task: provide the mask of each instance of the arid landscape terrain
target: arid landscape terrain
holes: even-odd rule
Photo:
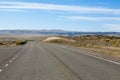
[[[52,43],[61,45],[65,45],[75,47],[85,51],[87,51],[91,53],[95,53],[95,55],[99,55],[103,57],[107,57],[114,60],[119,61],[120,61],[120,37],[115,36],[111,36],[97,35],[85,35],[81,36],[40,36],[24,37],[26,36],[22,37],[17,37],[13,36],[15,37],[11,36],[13,37],[6,36],[8,37],[4,36],[1,36],[0,39],[0,47],[12,47],[26,44],[29,41],[33,41],[31,40],[35,41],[48,43]]]
[[[53,37],[49,37],[42,41],[50,43],[55,43],[60,44],[73,46],[78,47],[79,47],[80,49],[87,50],[89,53],[90,51],[96,53],[97,55],[108,56],[114,58],[116,60],[120,60],[120,37],[112,36],[95,35],[87,35],[83,36],[66,36],[62,37],[64,36]]]
[[[0,0],[0,80],[120,80],[120,0]]]
[[[87,80],[97,80],[95,79],[102,80],[118,80],[120,79],[119,74],[120,74],[119,70],[120,60],[120,38],[119,36],[99,35],[85,35],[73,36],[69,36],[63,35],[65,36],[51,35],[31,35],[27,34],[26,36],[25,33],[22,37],[22,35],[15,36],[17,35],[4,35],[0,36],[0,79],[3,80],[8,80],[9,76],[9,80],[14,80],[12,79],[19,80],[25,80],[27,76],[27,80],[34,80],[40,79],[45,80],[49,79],[56,80],[82,80],[80,79]],[[102,73],[106,73],[103,76]],[[96,76],[91,76],[91,75],[95,75]],[[110,77],[106,76],[110,75]]]
[[[20,38],[17,37],[13,37],[9,36],[11,37],[7,36],[0,36],[0,47],[4,47],[2,46],[6,47],[10,47],[13,46],[22,45],[26,43],[27,41],[23,38],[18,37]]]

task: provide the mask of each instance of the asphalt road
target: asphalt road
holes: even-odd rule
[[[24,48],[15,50],[14,52],[14,49],[9,50],[8,49],[9,53],[14,53],[14,54],[11,58],[1,61],[0,70],[0,80],[120,80],[120,65],[119,63],[117,64],[108,60],[108,61],[101,58],[98,58],[93,56],[85,55],[84,53],[77,49],[64,46],[50,44],[34,42],[29,42]],[[0,56],[4,51],[5,50],[0,50]]]
[[[0,47],[0,65],[5,64],[3,63],[9,60],[15,55],[17,54],[15,53],[19,53],[23,47],[24,46],[19,46],[15,47]]]

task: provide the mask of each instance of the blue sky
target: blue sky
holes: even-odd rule
[[[109,32],[112,31],[116,32],[120,32],[120,0],[0,0],[0,30],[22,29],[32,29],[36,30],[47,29],[57,29],[73,31],[90,31],[88,32],[94,31],[105,32],[105,31]]]

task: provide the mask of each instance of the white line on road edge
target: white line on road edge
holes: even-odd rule
[[[4,65],[7,67],[8,65],[9,64]]]
[[[2,72],[2,69],[0,69],[0,72]]]
[[[119,65],[120,65],[120,63],[118,62],[117,62],[110,60],[100,57],[95,56],[90,54],[85,53],[81,53],[75,50],[70,49],[65,47],[59,46],[57,47],[59,47],[67,49],[72,51],[77,52],[81,54],[85,55],[96,58],[102,60],[113,63]]]

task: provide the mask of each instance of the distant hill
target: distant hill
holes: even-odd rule
[[[51,35],[54,36],[52,35],[59,36],[71,36],[84,35],[103,35],[116,36],[120,36],[120,32],[80,32],[70,31],[56,30],[0,30],[0,36],[4,36],[15,35],[34,35],[32,36],[36,35],[47,36]]]

